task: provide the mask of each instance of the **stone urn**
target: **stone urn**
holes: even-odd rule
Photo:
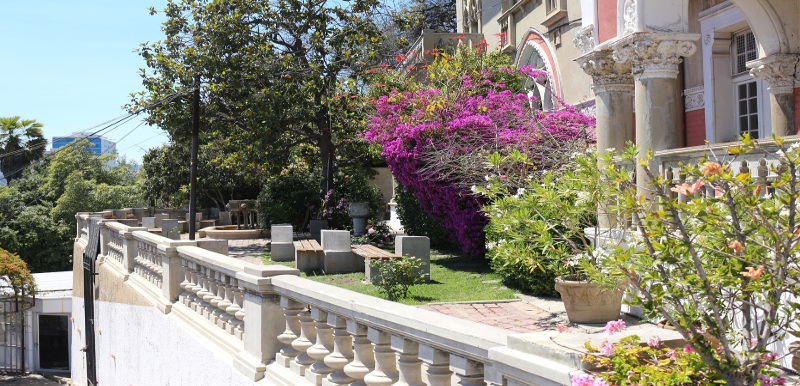
[[[572,323],[605,323],[619,318],[621,310],[622,297],[627,286],[627,281],[618,281],[616,288],[610,289],[602,284],[575,280],[571,276],[556,278],[555,288],[560,294],[565,306],[568,318]]]
[[[349,214],[353,221],[353,231],[354,235],[358,236],[366,234],[366,220],[369,214],[369,203],[365,202],[354,202],[349,205]]]

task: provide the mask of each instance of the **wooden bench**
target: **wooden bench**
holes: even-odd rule
[[[374,284],[373,279],[378,277],[379,273],[378,269],[371,267],[370,261],[377,260],[385,261],[401,259],[401,256],[386,251],[371,245],[355,245],[350,249],[353,253],[364,258],[365,271],[365,279],[369,282]]]
[[[295,250],[295,256],[296,268],[302,271],[316,269],[323,269],[324,259],[324,252],[321,246],[316,240],[310,238],[308,239],[302,239],[292,242]]]
[[[381,249],[372,245],[353,245],[351,249],[353,253],[362,257],[366,260],[382,260],[399,259],[402,257],[387,251]]]

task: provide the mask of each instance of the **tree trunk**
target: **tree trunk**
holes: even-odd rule
[[[320,188],[323,196],[329,191],[334,189],[334,182],[333,178],[335,170],[335,146],[332,139],[331,130],[329,126],[327,110],[323,108],[317,113],[316,122],[319,132],[318,143],[321,165],[321,171]]]

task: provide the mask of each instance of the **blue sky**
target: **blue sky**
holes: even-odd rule
[[[161,38],[160,24],[164,19],[163,12],[151,17],[147,9],[152,6],[161,12],[166,0],[72,0],[40,0],[28,1],[0,0],[0,117],[19,115],[27,119],[35,119],[43,124],[45,137],[51,142],[53,136],[62,136],[83,130],[126,113],[121,107],[130,101],[129,93],[142,90],[139,68],[144,67],[144,62],[134,51],[140,43],[153,42]],[[142,125],[116,145],[119,153],[138,163],[147,149],[163,144],[168,139],[159,128]],[[106,134],[109,139],[118,140],[140,123],[138,118]]]

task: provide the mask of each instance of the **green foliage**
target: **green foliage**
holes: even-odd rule
[[[373,260],[369,261],[370,267],[377,270],[377,274],[372,279],[372,284],[377,286],[380,292],[388,299],[394,301],[408,296],[409,287],[416,284],[420,284],[424,282],[424,277],[421,271],[422,261],[413,257],[403,257],[399,259]]]
[[[636,335],[631,335],[623,338],[611,348],[610,355],[599,355],[602,348],[586,343],[586,348],[590,352],[583,357],[584,364],[612,385],[700,385],[725,384],[724,380],[717,374],[710,370],[697,353],[688,352],[683,349],[675,350],[655,341],[651,341],[650,345],[640,345],[640,337]]]
[[[554,288],[555,278],[561,275],[584,275],[583,266],[590,261],[594,251],[583,230],[596,225],[597,202],[601,199],[596,153],[590,150],[582,154],[575,154],[573,164],[558,171],[547,171],[539,181],[526,179],[524,188],[519,188],[513,195],[508,192],[503,178],[489,178],[489,186],[474,189],[492,200],[484,208],[491,221],[486,228],[487,238],[487,255],[491,260],[492,267],[504,277],[504,282],[508,285],[533,294],[559,296]],[[506,162],[496,155],[489,159],[498,164]]]
[[[403,225],[405,233],[409,235],[426,236],[430,239],[431,246],[441,248],[454,248],[455,244],[452,240],[445,232],[437,220],[430,217],[422,208],[413,193],[409,189],[398,182],[395,191],[395,200],[397,204],[397,215]]]
[[[0,229],[0,240],[5,239],[1,247],[19,255],[33,272],[42,272],[72,270],[72,247],[76,228],[65,225],[54,220],[50,215],[50,207],[42,205],[36,205],[25,208],[12,218],[8,218],[4,225]]]
[[[262,228],[268,229],[271,224],[291,223],[296,231],[303,230],[310,219],[309,207],[319,200],[319,189],[317,181],[317,174],[312,171],[301,169],[296,169],[268,180],[258,197],[256,205],[259,215],[259,221]]]
[[[145,204],[138,185],[111,185],[104,183],[98,184],[93,180],[87,180],[81,172],[74,172],[67,178],[65,191],[56,201],[55,206],[51,211],[51,215],[54,220],[63,224],[75,225],[75,214],[79,212],[92,212],[110,209],[141,207]]]
[[[2,278],[6,285],[10,287],[16,296],[32,296],[36,294],[36,285],[33,277],[25,262],[17,255],[0,248],[0,278]]]
[[[20,177],[24,168],[25,168],[33,162],[43,157],[47,141],[43,135],[42,129],[43,125],[35,120],[23,120],[18,116],[0,118],[0,155],[3,157],[0,161],[0,170],[7,182],[9,182]]]
[[[606,154],[603,160],[607,188],[618,195],[618,215],[631,221],[638,230],[612,249],[600,263],[603,268],[621,271],[640,294],[631,301],[641,307],[650,318],[664,318],[680,332],[711,370],[730,384],[753,384],[759,381],[756,377],[775,365],[776,354],[770,352],[770,347],[788,334],[800,336],[800,330],[795,322],[800,316],[800,303],[785,295],[800,293],[800,284],[795,280],[800,274],[800,233],[797,225],[800,220],[800,182],[797,177],[800,166],[800,144],[784,147],[782,138],[775,138],[777,152],[768,152],[745,135],[742,145],[730,148],[728,155],[713,155],[681,166],[675,175],[687,178],[685,183],[676,186],[671,179],[650,166],[651,153],[631,147],[617,154]],[[732,164],[740,155],[749,154],[767,159],[767,170],[743,170]],[[640,165],[649,180],[645,192],[630,180],[631,165]],[[598,271],[594,277],[602,281],[606,275]],[[616,165],[612,155],[621,158]]]

